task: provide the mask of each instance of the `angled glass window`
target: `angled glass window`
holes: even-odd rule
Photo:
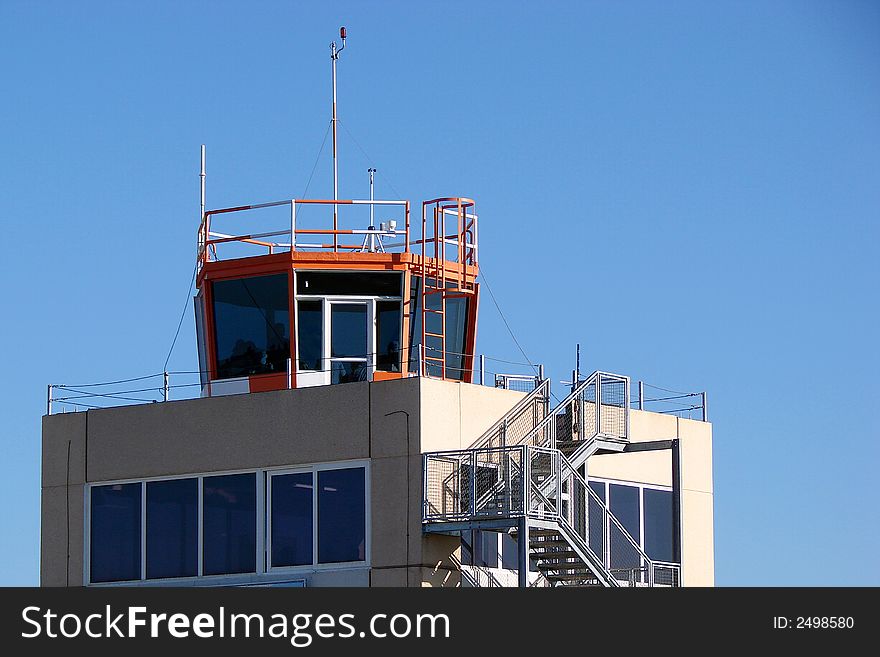
[[[287,273],[217,281],[212,286],[217,370],[216,376],[221,379],[261,374],[286,372],[289,355],[290,323],[288,300],[288,275]]]
[[[298,369],[315,371],[322,370],[323,328],[323,317],[322,302],[318,300],[299,300],[297,304],[298,310],[297,335],[298,363]]]
[[[273,475],[271,479],[271,551],[273,567],[308,565],[313,564],[313,472]]]
[[[208,575],[256,572],[256,473],[204,477],[203,482],[203,574]]]
[[[90,505],[90,535],[89,539],[90,557],[89,575],[92,583],[135,580],[141,579],[141,531],[142,483],[131,483],[92,487]]]
[[[377,328],[376,349],[376,369],[381,371],[394,372],[401,372],[400,336],[401,328],[401,301],[380,301],[376,303],[377,316],[376,321]]]
[[[198,572],[198,478],[147,482],[146,487],[146,575],[147,579],[158,578],[197,576]]]
[[[672,492],[668,491],[644,488],[644,545],[645,551],[650,558],[662,561],[673,561],[673,535],[674,531],[673,504]]]
[[[333,563],[365,560],[366,532],[365,468],[351,468],[319,471],[317,474],[318,486],[318,563]]]

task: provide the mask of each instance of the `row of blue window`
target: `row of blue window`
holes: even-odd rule
[[[266,518],[257,518],[258,485],[265,485],[262,473],[250,473],[92,486],[90,495],[89,566],[91,583],[138,580],[144,575],[149,579],[254,573],[257,569],[257,543],[258,521],[265,526]],[[271,558],[260,566],[281,567],[365,561],[366,519],[365,468],[357,467],[290,473],[269,474],[271,495],[267,496]],[[202,539],[202,567],[199,573],[199,535]],[[200,481],[202,503],[200,525],[199,500]]]

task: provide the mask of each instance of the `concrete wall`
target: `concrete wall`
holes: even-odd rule
[[[43,418],[41,582],[44,586],[83,585],[84,483],[286,466],[360,459],[370,459],[371,568],[308,573],[308,585],[459,585],[458,539],[424,535],[421,529],[422,451],[465,447],[519,400],[523,394],[481,386],[414,378],[370,383],[360,383],[152,404],[56,415]]]
[[[714,543],[712,445],[712,424],[644,411],[632,411],[630,417],[630,441],[634,443],[675,439],[679,440],[681,474],[682,583],[686,586],[714,586]],[[672,486],[672,450],[659,451],[593,456],[588,460],[588,476],[666,486]]]

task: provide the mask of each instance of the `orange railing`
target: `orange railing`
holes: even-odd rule
[[[410,252],[410,202],[405,200],[342,200],[292,199],[279,201],[211,210],[205,212],[198,231],[198,261],[200,269],[210,261],[219,259],[217,246],[234,243],[252,245],[266,249],[268,254],[287,251],[319,251]],[[219,233],[211,226],[217,216],[285,206],[290,208],[289,227],[279,230],[238,234]],[[397,207],[402,210],[402,228],[398,228],[396,219],[363,228],[341,228],[338,214],[339,206]],[[333,206],[332,227],[324,228],[305,228],[297,226],[297,213],[302,206]],[[323,236],[327,239],[314,242],[303,241],[308,236]],[[356,236],[360,243],[345,243],[345,236]]]

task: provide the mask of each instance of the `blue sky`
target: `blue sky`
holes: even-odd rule
[[[377,194],[420,200],[442,195],[472,195],[479,203],[483,270],[519,341],[532,360],[545,363],[557,382],[573,367],[574,344],[582,343],[584,370],[606,369],[673,389],[708,390],[715,441],[716,575],[722,585],[879,585],[880,517],[876,479],[880,459],[877,243],[880,214],[880,4],[869,2],[456,2],[428,3],[156,2],[1,2],[0,7],[0,136],[2,344],[7,345],[3,391],[3,539],[0,543],[0,584],[38,584],[40,429],[47,383],[108,380],[162,371],[192,271],[198,215],[198,147],[208,145],[208,205],[213,207],[301,196],[329,120],[329,43],[344,23],[350,36],[340,64],[340,178],[343,198],[367,196],[366,167],[379,168]],[[502,359],[523,360],[488,298],[483,298],[478,350]],[[169,369],[194,370],[197,357],[190,311]],[[326,148],[308,195],[326,197],[332,188]]]

